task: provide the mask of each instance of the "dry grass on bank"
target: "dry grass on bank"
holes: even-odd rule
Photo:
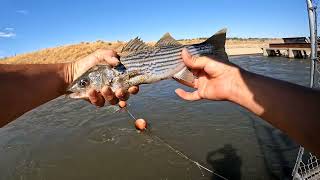
[[[93,42],[82,42],[78,44],[70,45],[66,45],[52,48],[48,48],[33,52],[29,53],[22,54],[11,57],[0,59],[0,64],[36,64],[40,63],[42,64],[55,63],[68,62],[72,61],[77,60],[86,56],[98,49],[111,49],[115,50],[119,52],[125,43],[120,41],[114,42],[99,41]],[[245,54],[260,53],[261,48],[266,46],[270,43],[280,42],[283,40],[277,39],[269,39],[265,40],[253,39],[229,39],[226,44],[227,52],[230,55]],[[179,40],[183,44],[190,44],[199,43],[203,41],[203,39],[192,39],[190,40]],[[150,42],[146,44],[154,45],[154,42]]]

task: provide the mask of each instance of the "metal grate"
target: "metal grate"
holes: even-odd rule
[[[319,164],[320,162],[318,158],[311,153],[304,153],[304,148],[302,147],[300,147],[296,162],[293,172],[292,171],[293,180],[319,180],[320,178],[320,168]]]
[[[320,64],[319,60],[315,60],[314,63],[315,68],[314,66],[314,68],[315,70],[313,74],[314,84],[313,82],[312,88],[320,89]]]

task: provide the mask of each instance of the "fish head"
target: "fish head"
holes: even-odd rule
[[[69,86],[68,91],[70,94],[69,93],[68,97],[77,99],[86,97],[86,95],[89,88],[90,90],[91,85],[90,85],[92,81],[89,78],[85,77],[81,77],[75,81]]]
[[[114,72],[110,67],[106,66],[95,66],[79,77],[71,83],[67,90],[70,94],[69,93],[68,97],[78,99],[87,97],[87,94],[90,89],[94,89],[99,92],[105,84],[106,85],[110,85],[110,84],[115,76]]]

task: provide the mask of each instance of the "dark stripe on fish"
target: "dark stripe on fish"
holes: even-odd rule
[[[140,58],[136,58],[136,63],[131,63],[125,64],[127,69],[130,71],[130,69],[134,68],[134,70],[138,70],[135,68],[139,68],[143,73],[146,69],[152,68],[150,67],[155,68],[169,66],[172,64],[175,64],[182,63],[181,54],[180,52],[178,53],[179,52],[171,54],[168,56],[164,56],[158,55],[158,54],[153,57],[146,58],[146,61],[142,62],[137,60]],[[189,52],[193,55],[199,54],[202,52],[197,48],[190,47],[189,50],[190,48]],[[175,61],[175,63],[170,63],[168,62],[173,62],[171,61]],[[153,66],[153,64],[156,64],[156,66]],[[152,65],[151,66],[151,67],[148,66]],[[205,48],[208,49],[210,48]],[[169,54],[168,52],[167,54]],[[144,66],[146,67],[143,67]]]

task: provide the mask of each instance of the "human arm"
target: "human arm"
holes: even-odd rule
[[[198,78],[192,86],[197,90],[191,93],[177,88],[176,93],[182,98],[188,100],[210,99],[211,100],[227,100],[241,105],[270,123],[275,127],[280,129],[309,150],[319,155],[320,153],[320,144],[318,140],[319,134],[320,122],[317,114],[319,111],[317,107],[320,101],[320,92],[315,90],[287,82],[266,77],[246,71],[226,61],[218,61],[208,57],[193,57],[184,49],[182,56],[186,65],[190,68]]]
[[[73,80],[91,67],[99,63],[106,63],[114,66],[119,63],[116,53],[110,50],[99,50],[94,53],[78,61],[70,63],[52,64],[28,64],[18,65],[0,64],[0,80],[1,84],[0,93],[0,105],[1,109],[0,114],[0,128],[26,112],[42,104],[66,93],[66,89]],[[114,94],[109,87],[104,87],[100,93],[92,89],[88,93],[87,99],[93,104],[99,106],[103,106],[107,100],[111,104],[116,104],[119,100],[126,100],[129,98],[127,91],[119,89]],[[128,89],[132,94],[137,93],[138,87],[135,86]]]

